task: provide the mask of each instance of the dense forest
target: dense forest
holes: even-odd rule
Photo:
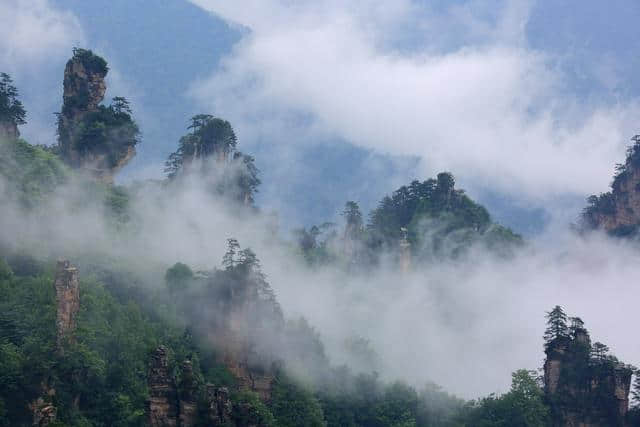
[[[63,102],[58,118],[58,142],[37,147],[20,138],[18,128],[28,117],[9,75],[0,74],[0,195],[3,204],[0,234],[0,426],[86,426],[487,426],[640,425],[640,381],[637,369],[618,360],[602,342],[592,342],[581,318],[567,316],[559,305],[548,312],[543,348],[547,357],[543,367],[529,366],[512,373],[510,390],[474,400],[458,398],[434,383],[414,384],[380,375],[376,352],[365,337],[354,337],[344,346],[357,365],[333,361],[320,334],[305,317],[287,315],[260,260],[272,257],[246,246],[236,233],[271,236],[271,244],[304,269],[337,271],[345,277],[367,277],[386,267],[398,277],[423,266],[462,262],[480,252],[506,264],[528,245],[519,234],[495,222],[487,209],[456,187],[453,173],[443,172],[423,181],[415,180],[382,198],[366,219],[356,201],[346,201],[340,223],[327,223],[294,230],[291,236],[274,230],[254,198],[261,182],[256,158],[243,152],[231,122],[210,114],[196,114],[165,163],[165,179],[114,185],[113,177],[135,154],[135,146],[143,142],[132,108],[124,97],[115,97],[109,107],[103,104],[108,63],[88,49],[75,49],[65,69]],[[176,211],[171,223],[158,220],[160,213],[204,193],[225,214],[241,224],[219,243],[226,249],[220,259],[203,252],[188,259],[182,238],[155,247],[149,234],[178,225],[197,230],[200,221],[221,229],[226,225],[202,207],[202,217],[185,215],[201,207],[197,203]],[[586,227],[596,228],[602,221],[598,215],[613,213],[615,195],[608,193],[590,198],[584,214]],[[612,187],[614,194],[634,179],[640,143],[636,139],[624,166],[620,166]],[[615,225],[612,234],[628,236],[637,224]],[[220,237],[201,234],[203,241]],[[149,257],[155,250],[164,256]]]

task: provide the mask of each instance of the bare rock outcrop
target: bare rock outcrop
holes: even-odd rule
[[[52,400],[53,396],[55,396],[55,390],[47,386],[45,382],[42,385],[43,391],[42,396],[29,404],[29,407],[33,414],[33,419],[32,426],[44,427],[48,426],[55,422],[57,417],[57,408],[53,405]]]
[[[77,325],[77,316],[80,306],[78,274],[77,269],[67,260],[60,260],[57,264],[57,268],[54,282],[54,286],[56,294],[57,312],[56,316],[57,338],[58,350],[61,351],[65,342],[73,339],[73,334]]]
[[[0,120],[0,140],[12,140],[16,139],[20,137],[20,133],[18,127],[16,123],[8,121],[6,122]]]
[[[211,384],[207,384],[206,389],[206,399],[208,404],[207,413],[208,421],[212,427],[227,426],[232,424],[232,403],[229,397],[229,390],[225,387],[217,387]]]
[[[611,191],[588,197],[588,205],[583,212],[583,222],[588,228],[601,229],[609,233],[620,236],[632,235],[640,230],[640,135],[636,135],[633,139],[634,145],[627,150],[627,157],[624,164],[616,165],[617,172],[611,185]]]
[[[174,427],[178,426],[178,402],[177,389],[174,378],[169,374],[168,359],[168,349],[164,346],[160,346],[152,353],[148,376],[149,398],[147,405],[147,415],[148,425],[152,427]]]
[[[183,361],[179,391],[179,411],[180,427],[191,427],[195,425],[197,416],[198,384],[193,371],[193,366],[190,360]]]
[[[627,366],[610,357],[594,358],[590,355],[591,345],[587,330],[578,330],[573,337],[560,337],[550,343],[545,350],[547,356],[544,366],[544,382],[546,399],[551,408],[553,427],[585,427],[624,426],[629,404],[629,398],[632,370]]]
[[[135,156],[138,131],[137,127],[131,119],[128,104],[124,98],[119,98],[120,104],[108,108],[100,105],[104,98],[107,87],[105,81],[108,70],[106,61],[89,50],[75,48],[73,57],[67,62],[64,73],[63,106],[58,118],[59,145],[62,157],[69,166],[86,171],[97,179],[112,183],[114,174],[130,161]]]

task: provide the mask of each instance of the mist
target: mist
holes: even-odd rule
[[[212,180],[188,175],[178,184],[156,181],[131,183],[126,190],[130,192],[129,219],[124,228],[116,229],[105,214],[102,196],[81,177],[74,175],[34,209],[26,211],[8,195],[9,182],[0,182],[3,214],[0,218],[0,244],[12,252],[27,252],[45,258],[67,258],[80,264],[88,258],[117,263],[136,277],[140,287],[164,287],[164,272],[176,262],[186,263],[196,271],[220,266],[228,238],[237,238],[242,246],[254,249],[287,319],[306,318],[318,332],[333,365],[345,363],[357,372],[371,369],[344,349],[347,339],[365,338],[377,355],[375,370],[387,381],[401,379],[418,387],[432,381],[461,397],[472,398],[508,390],[511,372],[521,368],[538,369],[543,363],[544,313],[557,304],[584,320],[594,339],[604,341],[620,359],[632,363],[640,361],[640,351],[630,319],[638,298],[634,278],[640,274],[637,247],[597,234],[578,236],[567,228],[531,240],[510,258],[500,258],[478,247],[457,260],[437,260],[414,265],[404,274],[392,263],[383,262],[372,271],[356,273],[335,267],[308,266],[297,252],[289,234],[280,230],[276,214],[238,210],[229,200],[209,191]]]

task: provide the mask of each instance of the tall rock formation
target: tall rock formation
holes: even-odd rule
[[[58,129],[60,150],[63,158],[71,167],[85,170],[100,180],[111,182],[114,174],[133,158],[139,132],[130,115],[130,111],[124,98],[115,98],[121,101],[109,107],[101,106],[107,88],[105,80],[108,70],[106,61],[89,50],[81,49],[74,49],[74,55],[66,64],[64,75],[63,106],[58,118]]]
[[[0,120],[0,140],[13,140],[19,138],[20,134],[16,123],[9,121],[4,121]]]
[[[634,234],[640,229],[640,134],[631,139],[634,143],[627,151],[627,157],[624,164],[616,165],[617,172],[611,185],[611,191],[597,195],[588,197],[588,205],[583,212],[583,221],[588,228],[601,229],[612,234],[622,236]]]
[[[192,362],[189,360],[185,360],[182,366],[181,379],[179,389],[179,413],[180,427],[191,427],[196,424],[197,412],[198,388],[198,383],[194,375]]]
[[[26,113],[21,102],[18,98],[18,91],[9,75],[5,73],[0,73],[0,140],[13,140],[19,138],[20,134],[18,126],[26,123],[25,119]]]
[[[227,387],[217,387],[211,384],[207,384],[206,389],[206,399],[208,403],[207,414],[207,421],[214,427],[219,427],[232,425],[232,403],[229,397],[229,393]]]
[[[587,427],[624,426],[629,404],[629,395],[632,372],[630,368],[609,355],[596,358],[591,356],[591,345],[587,330],[577,329],[572,337],[560,337],[549,343],[545,351],[547,356],[544,366],[544,382],[546,399],[551,408],[553,427]]]
[[[57,268],[54,282],[54,286],[56,294],[57,310],[56,319],[58,351],[62,351],[64,343],[68,340],[73,339],[73,334],[76,328],[77,322],[77,316],[80,305],[78,276],[77,269],[67,260],[60,260],[57,264]]]
[[[159,346],[153,353],[151,359],[148,376],[149,398],[147,405],[147,415],[148,425],[152,427],[174,427],[178,426],[178,402],[177,389],[174,378],[170,375],[168,365],[168,349],[164,346]]]

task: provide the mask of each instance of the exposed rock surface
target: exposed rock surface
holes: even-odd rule
[[[271,389],[274,378],[268,354],[260,354],[264,349],[258,348],[260,329],[260,316],[258,316],[258,298],[257,289],[250,287],[243,292],[239,292],[233,296],[229,311],[223,320],[222,325],[215,340],[217,348],[221,350],[223,356],[221,361],[236,378],[239,389],[257,393],[263,401],[268,402],[271,397]]]
[[[611,191],[597,196],[591,196],[588,200],[590,204],[584,211],[583,216],[588,226],[619,235],[626,235],[638,230],[640,223],[640,136],[633,137],[634,145],[628,150],[625,164],[617,166],[617,172],[611,186]]]
[[[178,425],[178,398],[176,385],[174,379],[169,373],[168,360],[168,352],[167,348],[163,346],[159,346],[152,354],[148,375],[149,397],[147,404],[147,412],[148,424],[152,427],[174,427]]]
[[[19,138],[20,134],[17,124],[12,122],[8,122],[0,121],[0,140],[6,139],[11,140]]]
[[[104,60],[87,50],[77,49],[71,59],[67,62],[64,73],[63,105],[59,118],[58,128],[60,148],[63,159],[72,167],[84,169],[97,178],[106,182],[112,182],[114,174],[130,161],[136,153],[134,145],[122,145],[115,144],[111,147],[106,147],[104,140],[100,145],[94,142],[100,138],[94,138],[89,145],[79,146],[79,140],[82,132],[86,132],[86,127],[93,125],[85,123],[86,117],[92,113],[96,113],[105,108],[100,106],[107,89],[105,79],[108,69]],[[117,129],[107,130],[113,138],[117,139],[121,131]]]
[[[41,383],[42,392],[41,397],[37,398],[35,401],[31,402],[29,406],[33,414],[33,421],[32,425],[42,427],[48,426],[57,420],[57,408],[53,405],[52,400],[55,395],[55,390],[49,387],[46,382]]]
[[[587,332],[580,329],[573,338],[561,337],[550,343],[546,350],[547,357],[544,366],[544,376],[545,394],[552,411],[553,427],[587,427],[624,426],[629,404],[629,395],[632,372],[630,368],[616,360],[610,359],[595,360],[590,357],[590,342]]]
[[[206,399],[208,403],[207,413],[208,421],[214,427],[231,425],[232,421],[232,403],[229,397],[229,390],[225,387],[217,387],[211,384],[207,384],[206,389]]]
[[[215,427],[222,427],[256,425],[251,423],[247,424],[247,420],[253,419],[253,408],[247,403],[242,404],[235,407],[241,420],[234,418],[234,404],[230,398],[229,391],[226,387],[219,387],[212,384],[199,384],[194,373],[192,363],[188,360],[183,362],[180,382],[177,386],[175,379],[170,372],[168,362],[168,349],[164,346],[159,346],[153,353],[151,358],[148,375],[149,399],[147,403],[147,424],[152,427],[192,427],[198,425],[205,425]]]
[[[66,340],[73,339],[73,334],[76,328],[77,322],[77,316],[80,305],[78,276],[77,269],[67,260],[60,260],[57,264],[56,277],[55,275],[54,286],[56,294],[57,310],[56,320],[58,349],[61,350],[63,345]]]
[[[181,380],[179,389],[179,411],[180,427],[190,427],[195,425],[197,416],[198,383],[194,375],[192,363],[190,360],[186,360],[182,366]]]

